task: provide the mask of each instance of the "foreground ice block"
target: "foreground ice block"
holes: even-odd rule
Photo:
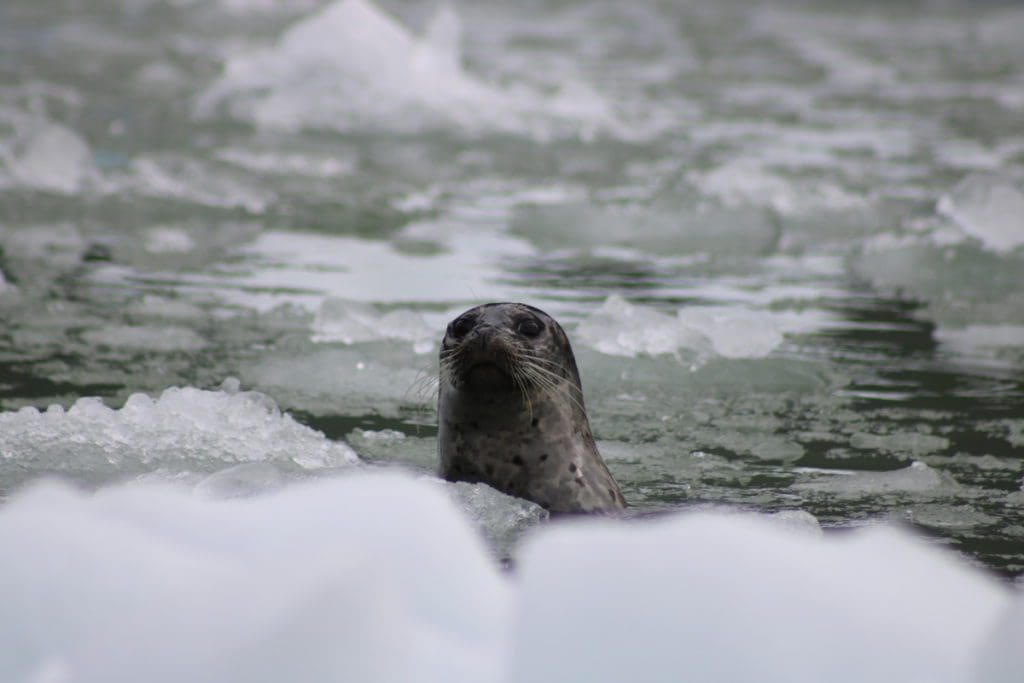
[[[694,515],[674,517],[644,526],[579,524],[541,534],[520,553],[520,588],[511,680],[518,683],[556,681],[784,681],[788,682],[971,681],[976,657],[1007,601],[1003,590],[992,581],[899,530],[882,528],[853,532],[847,537],[821,539],[780,528],[766,520],[739,516]]]
[[[497,681],[505,667],[510,591],[472,529],[440,490],[394,475],[377,474],[295,487],[272,495],[231,502],[210,502],[170,489],[134,485],[110,489],[89,497],[50,483],[23,492],[0,512],[0,680],[100,682],[263,681]]]
[[[504,574],[442,486],[379,471],[305,483],[249,498],[214,501],[178,489],[133,483],[86,495],[53,483],[35,484],[0,508],[0,681],[37,683],[325,681],[507,682],[626,681],[946,682],[1013,681],[1022,667],[1020,595],[901,530],[877,528],[823,536],[770,516],[693,512],[655,520],[558,522],[536,532],[516,556],[513,571]]]

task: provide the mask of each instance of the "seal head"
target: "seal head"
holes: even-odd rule
[[[598,451],[587,418],[578,371],[569,340],[560,325],[543,311],[521,303],[488,303],[466,311],[449,324],[441,346],[438,414],[440,475],[450,481],[483,482],[507,494],[529,499],[556,513],[587,513],[616,511],[625,507],[625,500]]]

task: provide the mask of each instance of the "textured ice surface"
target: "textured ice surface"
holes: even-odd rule
[[[97,398],[81,398],[67,411],[55,405],[43,412],[28,407],[16,412],[0,413],[0,466],[6,475],[19,477],[53,473],[98,478],[119,476],[165,467],[211,471],[232,463],[275,462],[306,468],[334,467],[355,463],[356,455],[345,444],[331,441],[280,412],[272,400],[256,392],[239,392],[229,381],[223,391],[205,391],[193,388],[168,388],[157,400],[143,394],[133,394],[121,409],[108,408]]]
[[[502,558],[511,557],[514,544],[519,541],[524,532],[549,519],[549,513],[538,505],[520,498],[508,496],[484,484],[472,484],[464,482],[449,483],[444,481],[443,485],[458,508],[466,515],[475,521],[478,529],[491,548]]]
[[[988,174],[977,174],[966,178],[940,199],[936,210],[952,219],[966,235],[981,242],[985,248],[997,252],[1010,251],[1024,245],[1024,192],[1009,178]]]
[[[0,509],[0,542],[6,553],[0,568],[0,678],[6,681],[277,681],[560,681],[676,681],[681,670],[694,680],[779,681],[1008,680],[1021,665],[1018,600],[989,578],[901,531],[879,528],[830,537],[788,528],[785,520],[705,512],[637,522],[578,520],[537,529],[517,557],[512,573],[503,573],[452,500],[434,483],[379,472],[300,484],[242,499],[213,501],[172,488],[136,484],[116,486],[88,496],[51,483],[24,490]],[[977,678],[980,672],[1002,672],[1002,678]]]
[[[460,17],[450,5],[441,5],[420,37],[368,0],[337,0],[291,26],[273,47],[229,58],[223,75],[199,100],[199,111],[208,112],[227,101],[232,114],[271,128],[377,129],[411,131],[445,125],[464,131],[491,130],[549,135],[563,129],[574,135],[615,125],[607,104],[583,84],[566,84],[560,92],[543,94],[526,86],[508,87],[487,84],[466,71],[462,66]]]
[[[605,354],[634,357],[639,354],[690,354],[699,360],[716,355],[729,358],[760,358],[768,355],[782,343],[786,332],[812,332],[828,319],[824,314],[785,313],[731,308],[699,307],[680,309],[674,317],[642,305],[629,303],[619,296],[612,296],[577,327],[575,337]]]

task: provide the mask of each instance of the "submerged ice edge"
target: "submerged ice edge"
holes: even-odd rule
[[[518,553],[513,573],[501,573],[462,512],[435,485],[379,472],[301,484],[243,500],[208,501],[160,485],[119,485],[88,496],[51,483],[30,487],[0,508],[0,543],[9,552],[0,567],[0,678],[26,682],[50,672],[73,681],[146,680],[152,681],[333,680],[507,681],[628,680],[642,672],[646,680],[674,680],[681,669],[702,680],[862,681],[920,677],[938,683],[968,680],[1010,681],[1022,663],[1019,648],[1001,635],[1018,626],[1013,611],[1022,598],[949,555],[898,529],[869,527],[838,537],[818,536],[766,517],[693,511],[648,521],[578,520],[534,532]]]

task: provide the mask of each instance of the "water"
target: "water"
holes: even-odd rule
[[[1024,9],[997,3],[554,3],[435,3],[301,0],[91,0],[85,3],[7,0],[0,9],[0,479],[4,499],[52,474],[83,487],[173,485],[203,498],[273,502],[272,493],[365,470],[400,468],[424,477],[434,470],[435,413],[428,385],[444,324],[464,308],[489,300],[527,300],[559,318],[575,344],[594,433],[636,515],[707,508],[810,515],[826,530],[896,520],[968,563],[1015,582],[1024,574],[1024,138]],[[516,556],[517,538],[545,518],[538,509],[478,487],[441,486],[499,557]]]

